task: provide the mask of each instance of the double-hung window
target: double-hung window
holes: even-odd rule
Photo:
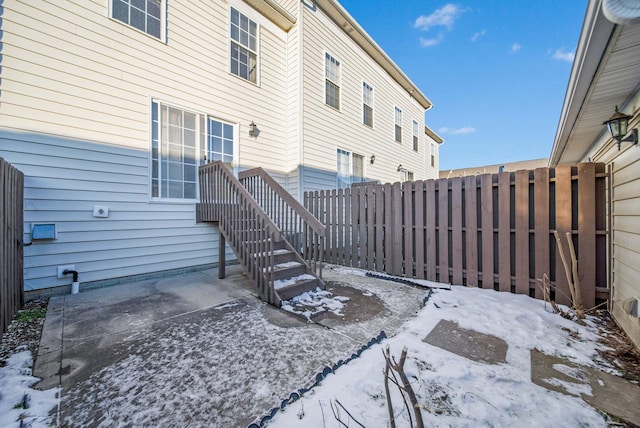
[[[111,0],[111,17],[152,36],[163,40],[164,15],[164,2],[167,0]]]
[[[435,167],[435,144],[433,143],[431,143],[430,151],[431,167]]]
[[[337,188],[347,188],[351,186],[351,184],[365,182],[364,167],[364,156],[341,149],[337,148]]]
[[[413,123],[413,150],[418,152],[419,148],[419,136],[418,138],[419,132],[419,127],[418,122],[414,120]]]
[[[394,137],[396,142],[402,143],[402,111],[399,107],[395,107],[394,114],[395,112],[395,128]]]
[[[363,82],[362,103],[363,101],[363,123],[369,127],[373,127],[373,96],[374,98],[373,88],[365,82]]]
[[[258,40],[258,25],[253,21],[235,9],[231,7],[230,20],[230,69],[231,73],[240,77],[253,83],[257,83],[258,51],[257,52]]]
[[[340,68],[340,62],[328,53],[325,53],[325,103],[330,106],[336,109],[340,110],[340,81],[341,77]]]
[[[195,200],[198,196],[197,187],[197,171],[199,166],[206,159],[213,161],[219,160],[231,167],[234,156],[234,143],[236,139],[233,125],[204,115],[152,100],[151,161],[151,199]]]
[[[410,181],[414,181],[414,174],[413,172],[403,168],[399,170],[400,174],[400,181],[403,182]]]

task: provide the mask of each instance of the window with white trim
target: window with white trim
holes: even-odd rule
[[[400,170],[400,180],[401,182],[410,181],[414,181],[414,174],[413,172],[403,168],[401,169]]]
[[[414,120],[413,123],[413,150],[417,152],[419,149],[419,136],[418,138],[419,132],[419,127],[418,122]]]
[[[235,138],[234,125],[210,117],[206,115],[186,110],[154,100],[152,104],[151,155],[151,199],[195,200],[198,196],[197,187],[197,170],[205,159],[213,161],[220,160],[231,167],[234,157]]]
[[[237,76],[253,83],[257,83],[258,54],[258,24],[232,7],[230,10],[230,72]]]
[[[364,171],[364,156],[338,148],[337,151],[337,162],[336,166],[337,176],[337,180],[336,184],[337,188],[347,188],[356,183],[366,182]]]
[[[373,127],[373,107],[374,95],[373,88],[365,82],[363,82],[363,91],[362,95],[363,109],[363,123],[369,127]]]
[[[341,81],[340,62],[328,53],[325,53],[325,103],[330,106],[336,109],[340,110],[340,89]]]
[[[402,111],[399,107],[395,107],[394,114],[395,112],[395,130],[394,137],[396,142],[402,142]]]
[[[164,24],[164,0],[111,0],[111,7],[110,9],[111,17],[154,37],[162,39]]]
[[[435,167],[435,144],[433,143],[431,143],[430,153],[431,163],[431,167]]]

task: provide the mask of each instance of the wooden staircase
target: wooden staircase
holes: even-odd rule
[[[229,243],[237,258],[257,288],[262,299],[269,303],[279,307],[281,302],[307,291],[325,287],[322,277],[322,267],[325,227],[261,168],[242,172],[239,180],[220,162],[213,162],[199,168],[201,202],[197,206],[197,222],[215,222],[220,230],[219,253],[219,277],[225,278],[225,242]]]

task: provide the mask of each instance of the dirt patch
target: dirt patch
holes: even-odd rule
[[[612,349],[599,352],[599,356],[621,372],[623,378],[640,383],[640,352],[611,317],[607,311],[599,311],[596,315],[600,330],[600,342]]]
[[[16,315],[11,323],[8,327],[7,332],[3,334],[0,343],[0,367],[4,367],[8,358],[14,354],[26,350],[30,350],[34,359],[37,354],[38,349],[47,309],[48,299],[37,299],[26,302],[24,306]]]
[[[344,307],[342,311],[342,317],[332,312],[323,312],[313,317],[313,321],[318,322],[325,320],[337,320],[348,323],[352,323],[369,320],[382,315],[386,315],[388,311],[383,302],[378,296],[369,291],[364,291],[350,286],[344,283],[333,281],[326,281],[326,290],[331,292],[334,295],[349,298],[349,300],[344,303]]]

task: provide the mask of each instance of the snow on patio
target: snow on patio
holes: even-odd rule
[[[384,361],[382,350],[388,345],[392,356],[399,358],[402,348],[407,346],[408,354],[405,369],[421,405],[425,426],[539,426],[544,424],[567,427],[607,426],[605,418],[581,399],[579,393],[591,393],[588,384],[576,389],[576,384],[564,385],[574,396],[553,392],[531,382],[531,350],[535,349],[551,355],[561,356],[581,365],[596,366],[597,329],[591,320],[584,326],[551,313],[544,302],[524,296],[490,290],[454,286],[449,290],[435,289],[427,304],[416,317],[405,324],[397,335],[363,353],[361,357],[337,369],[335,374],[329,374],[320,385],[278,413],[267,426],[275,427],[337,426],[335,414],[348,426],[358,426],[346,412],[365,427],[386,427],[389,420],[383,380]],[[509,345],[505,364],[489,364],[473,361],[427,343],[423,340],[441,320],[453,321],[463,328],[499,337]],[[409,426],[409,420],[397,388],[390,382],[391,393],[398,426]],[[349,268],[350,273],[358,272]]]

